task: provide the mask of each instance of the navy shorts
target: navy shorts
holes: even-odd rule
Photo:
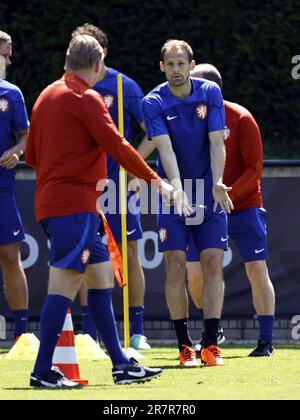
[[[0,219],[0,246],[6,245],[22,241],[25,238],[20,215],[17,205],[16,200],[16,196],[15,192],[5,190],[1,191],[0,189],[0,210],[1,214]]]
[[[91,213],[81,213],[79,214],[43,219],[41,224],[51,244],[50,251],[50,265],[60,268],[74,270],[83,273],[85,272],[88,264],[95,264],[109,261],[109,257],[106,248],[102,242],[100,233],[98,232],[100,227],[101,221],[98,215]]]
[[[249,262],[259,260],[266,260],[268,257],[267,232],[266,223],[266,217],[267,213],[265,209],[261,208],[252,208],[242,211],[234,212],[228,215],[228,232],[229,236],[235,243],[239,249],[241,255],[245,262]],[[193,240],[191,240],[188,246],[187,259],[190,262],[195,261],[199,261],[199,254]]]
[[[235,242],[245,262],[249,262],[259,260],[266,260],[268,256],[267,234],[266,221],[267,211],[263,208],[252,208],[247,210],[234,212],[228,216],[228,234]]]
[[[186,251],[191,237],[193,238],[198,254],[197,260],[199,260],[199,253],[206,249],[214,248],[227,250],[228,243],[227,230],[227,215],[219,209],[214,213],[205,211],[202,223],[193,225],[187,225],[185,217],[174,214],[158,214],[158,221],[159,245],[158,247],[160,252],[171,250],[179,250]]]
[[[142,238],[143,234],[141,226],[141,219],[138,196],[130,192],[127,198],[128,208],[126,217],[127,227],[127,241],[136,241]],[[106,212],[105,215],[107,219],[109,225],[115,239],[117,243],[122,243],[121,220],[121,215],[119,211],[119,200],[117,200],[115,213],[110,213]]]

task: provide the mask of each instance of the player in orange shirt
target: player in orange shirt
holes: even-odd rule
[[[272,345],[275,304],[275,298],[273,286],[269,277],[266,261],[268,255],[267,246],[266,211],[263,207],[260,183],[263,166],[263,153],[260,132],[257,124],[250,112],[242,106],[224,100],[224,105],[226,117],[226,162],[224,174],[224,183],[233,188],[229,193],[234,205],[234,210],[228,216],[228,234],[236,243],[245,262],[245,268],[252,290],[253,305],[257,314],[260,327],[260,333],[257,348],[248,356],[252,357],[270,356],[274,353]],[[199,256],[190,242],[188,250],[187,266],[190,292],[194,302],[198,308],[202,309],[202,271],[199,262]],[[192,76],[206,79],[216,82],[222,89],[222,80],[219,71],[213,66],[209,64],[200,64],[191,72]]]
[[[98,233],[100,223],[96,208],[96,204],[99,193],[96,188],[99,182],[106,179],[106,151],[128,171],[159,188],[161,192],[167,196],[174,189],[159,178],[120,134],[114,124],[100,95],[91,88],[96,82],[103,67],[103,49],[94,37],[86,35],[77,35],[71,40],[66,56],[65,73],[63,78],[51,84],[40,94],[33,108],[26,154],[26,162],[37,170],[35,201],[36,218],[41,224],[51,243],[48,293],[41,313],[40,344],[36,362],[30,380],[30,385],[34,387],[61,388],[75,388],[79,385],[65,378],[63,374],[51,365],[58,336],[61,332],[67,311],[78,292],[84,276],[88,291],[88,302],[96,326],[110,356],[113,366],[112,374],[115,384],[123,384],[148,381],[161,374],[161,370],[144,367],[129,359],[122,349],[117,334],[112,303],[113,273],[107,252]]]

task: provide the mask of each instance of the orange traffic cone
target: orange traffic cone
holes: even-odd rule
[[[63,328],[56,346],[53,357],[52,363],[59,368],[66,377],[74,382],[83,385],[87,385],[89,380],[84,380],[80,379],[80,375],[74,339],[74,333],[71,312],[69,308],[66,317]]]

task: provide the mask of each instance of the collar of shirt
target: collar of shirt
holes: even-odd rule
[[[63,80],[68,81],[69,81],[80,84],[81,85],[88,88],[91,88],[91,86],[82,79],[72,73],[68,72],[65,72],[62,78]]]

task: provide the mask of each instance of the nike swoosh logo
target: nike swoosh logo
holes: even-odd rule
[[[127,235],[130,236],[132,234],[137,230],[135,229],[134,229],[130,231],[127,231]]]
[[[20,233],[21,230],[20,229],[16,231],[13,231],[13,235],[16,236]]]
[[[221,242],[226,242],[227,240],[227,238],[225,238],[221,237]]]
[[[140,372],[132,372],[128,371],[127,374],[131,376],[140,378],[145,376],[146,373],[144,368],[141,366],[140,368]]]
[[[263,248],[259,250],[255,249],[255,253],[258,254],[264,251],[266,249],[264,248]]]
[[[168,121],[178,118],[178,116],[167,116],[167,119]]]

